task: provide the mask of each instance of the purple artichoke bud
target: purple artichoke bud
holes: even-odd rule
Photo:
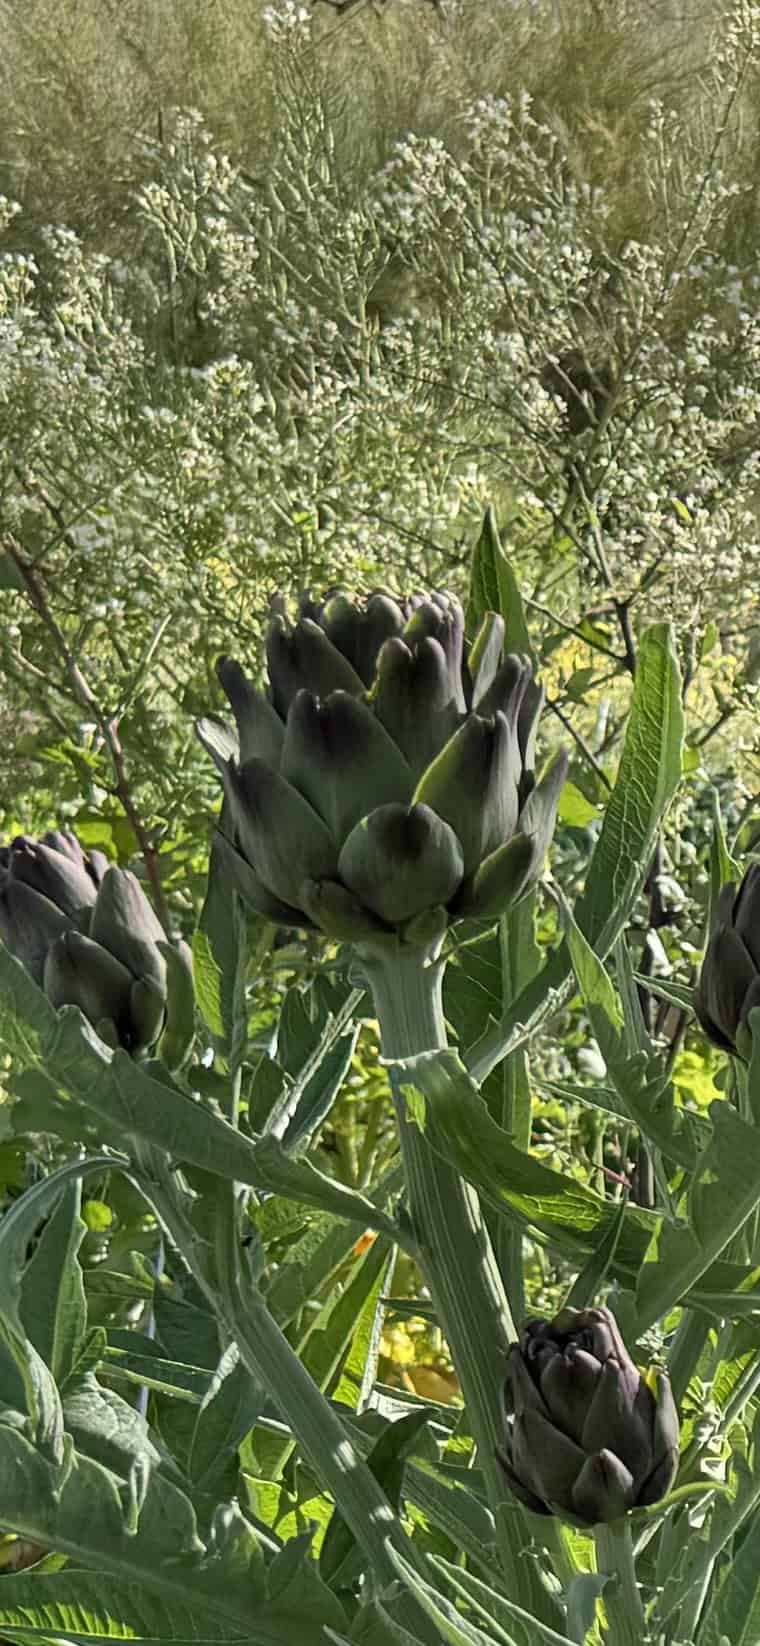
[[[721,890],[718,901],[716,923],[706,950],[694,998],[696,1015],[707,1036],[722,1049],[732,1053],[749,1051],[746,1026],[749,1012],[760,1003],[760,865],[755,864],[747,870],[738,889],[735,882],[728,883]]]
[[[557,1515],[584,1526],[615,1520],[632,1508],[654,1504],[668,1492],[676,1474],[680,1424],[666,1373],[653,1374],[656,1394],[629,1355],[612,1312],[606,1307],[580,1311],[565,1310],[552,1321],[530,1321],[510,1351],[504,1397],[508,1436],[500,1460],[515,1496],[533,1512]]]
[[[29,972],[56,1008],[77,1005],[105,1040],[133,1052],[142,1052],[156,1044],[164,1027],[167,1003],[167,965],[162,949],[166,947],[164,931],[134,875],[108,864],[102,853],[86,853],[70,831],[51,830],[37,843],[20,836],[0,856],[0,938]]]
[[[534,774],[535,736],[544,695],[526,658],[503,654],[504,622],[491,613],[471,647],[466,646],[461,604],[445,591],[397,602],[379,590],[361,604],[335,589],[323,601],[304,597],[297,620],[290,624],[280,601],[267,635],[268,686],[261,691],[231,658],[221,659],[217,672],[234,714],[235,730],[209,718],[198,723],[198,735],[218,767],[225,789],[225,818],[219,850],[236,888],[254,910],[266,917],[361,941],[361,933],[416,930],[426,911],[443,909],[449,917],[495,918],[526,892],[540,874],[553,831],[567,758],[562,753],[537,785]]]

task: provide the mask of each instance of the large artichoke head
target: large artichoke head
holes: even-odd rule
[[[267,635],[268,686],[257,690],[237,662],[224,657],[217,671],[235,718],[235,730],[211,718],[199,723],[199,737],[219,767],[225,790],[221,844],[238,890],[254,910],[273,921],[320,930],[334,937],[362,940],[376,933],[402,932],[430,910],[445,911],[447,918],[497,916],[526,892],[541,870],[553,830],[567,760],[562,750],[538,784],[533,773],[536,732],[544,696],[525,657],[503,653],[504,623],[496,614],[487,617],[472,647],[466,645],[462,607],[450,593],[435,593],[399,602],[379,591],[360,604],[337,592],[319,603],[304,599],[295,623],[276,612]]]
[[[73,832],[55,829],[36,842],[22,835],[0,850],[0,938],[26,968],[54,1006],[77,1005],[107,1044],[142,1054],[157,1043],[165,1026],[167,1011],[167,971],[165,933],[134,874],[111,865],[100,852],[85,853]],[[173,969],[188,964],[181,953],[172,961]]]
[[[739,886],[733,881],[725,885],[719,895],[715,927],[707,947],[694,999],[696,1014],[705,1032],[712,1041],[726,1051],[750,1055],[748,1013],[760,1003],[760,864],[754,864],[746,872]]]
[[[583,1526],[615,1520],[632,1508],[657,1503],[669,1490],[676,1473],[679,1443],[679,1421],[668,1378],[663,1372],[644,1377],[629,1355],[612,1312],[606,1308],[564,1311],[553,1321],[531,1320],[510,1352],[504,1394],[508,1436],[500,1462],[517,1499],[536,1513],[553,1513]]]

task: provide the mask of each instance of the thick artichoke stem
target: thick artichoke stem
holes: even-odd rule
[[[603,1597],[608,1623],[608,1631],[604,1638],[609,1646],[645,1646],[649,1638],[641,1596],[636,1579],[629,1518],[625,1517],[614,1521],[597,1525],[594,1530],[598,1571],[609,1575],[611,1581],[605,1588]]]
[[[436,958],[434,950],[397,940],[383,938],[378,946],[368,943],[359,949],[362,969],[370,985],[381,1033],[382,1056],[392,1062],[404,1060],[422,1052],[446,1048],[447,1042],[442,1000],[443,966]]]
[[[496,1453],[503,1440],[502,1390],[507,1351],[517,1335],[476,1191],[433,1151],[424,1133],[408,1117],[402,1086],[409,1081],[401,1066],[390,1068],[411,1215],[420,1247],[420,1262],[459,1378],[492,1508],[507,1497]],[[382,940],[382,944],[361,946],[361,967],[371,988],[380,1028],[382,1055],[393,1064],[420,1053],[445,1048],[447,1043],[442,1004],[442,968],[432,948]]]

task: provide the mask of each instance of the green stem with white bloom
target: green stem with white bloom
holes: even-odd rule
[[[510,1498],[497,1455],[505,1440],[502,1396],[507,1350],[518,1335],[476,1191],[432,1149],[423,1131],[409,1118],[402,1086],[409,1079],[399,1065],[418,1054],[448,1047],[442,1001],[443,968],[434,942],[428,947],[386,939],[360,947],[359,961],[371,991],[380,1028],[382,1053],[391,1065],[391,1082],[398,1123],[410,1212],[420,1252],[419,1261],[459,1379],[503,1558],[509,1563],[511,1579],[529,1596],[531,1563],[519,1558],[524,1542],[517,1514],[499,1508]]]
[[[603,1599],[608,1621],[607,1646],[645,1646],[648,1638],[645,1615],[636,1576],[629,1517],[622,1517],[616,1521],[598,1524],[594,1529],[598,1571],[602,1574],[607,1574],[610,1580],[604,1590]]]

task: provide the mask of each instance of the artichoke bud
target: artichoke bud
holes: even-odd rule
[[[63,829],[49,831],[38,844],[19,836],[2,855],[3,875],[0,887],[0,936],[45,991],[54,1007],[76,1005],[109,1044],[141,1049],[161,1031],[166,1001],[166,963],[160,949],[165,934],[135,875],[109,865],[102,852],[85,853],[75,835]]]
[[[697,1017],[707,1036],[722,1049],[747,1058],[751,1055],[751,1036],[748,1019],[753,1008],[760,1005],[760,864],[749,867],[738,888],[733,882],[723,887],[718,900],[716,922],[707,947],[695,993],[694,1004]]]
[[[616,1520],[630,1509],[655,1503],[670,1490],[677,1468],[680,1424],[667,1375],[657,1374],[654,1392],[628,1353],[612,1312],[607,1307],[580,1311],[565,1310],[552,1321],[536,1320],[528,1323],[510,1352],[504,1393],[507,1433],[501,1461],[511,1488],[519,1500],[538,1513],[553,1513],[583,1526]]]
[[[320,599],[303,597],[296,622],[289,622],[284,601],[273,604],[266,646],[269,681],[266,694],[256,690],[234,659],[222,658],[217,673],[235,715],[236,733],[214,720],[201,721],[197,729],[225,784],[222,854],[233,884],[250,907],[268,919],[360,942],[373,930],[391,929],[406,939],[428,910],[445,908],[454,919],[466,913],[492,919],[523,894],[539,874],[553,829],[564,755],[536,788],[533,769],[535,733],[543,697],[528,659],[502,653],[506,625],[496,613],[487,615],[472,649],[467,649],[461,603],[449,592],[418,594],[398,603],[381,590],[356,603],[337,587]]]

